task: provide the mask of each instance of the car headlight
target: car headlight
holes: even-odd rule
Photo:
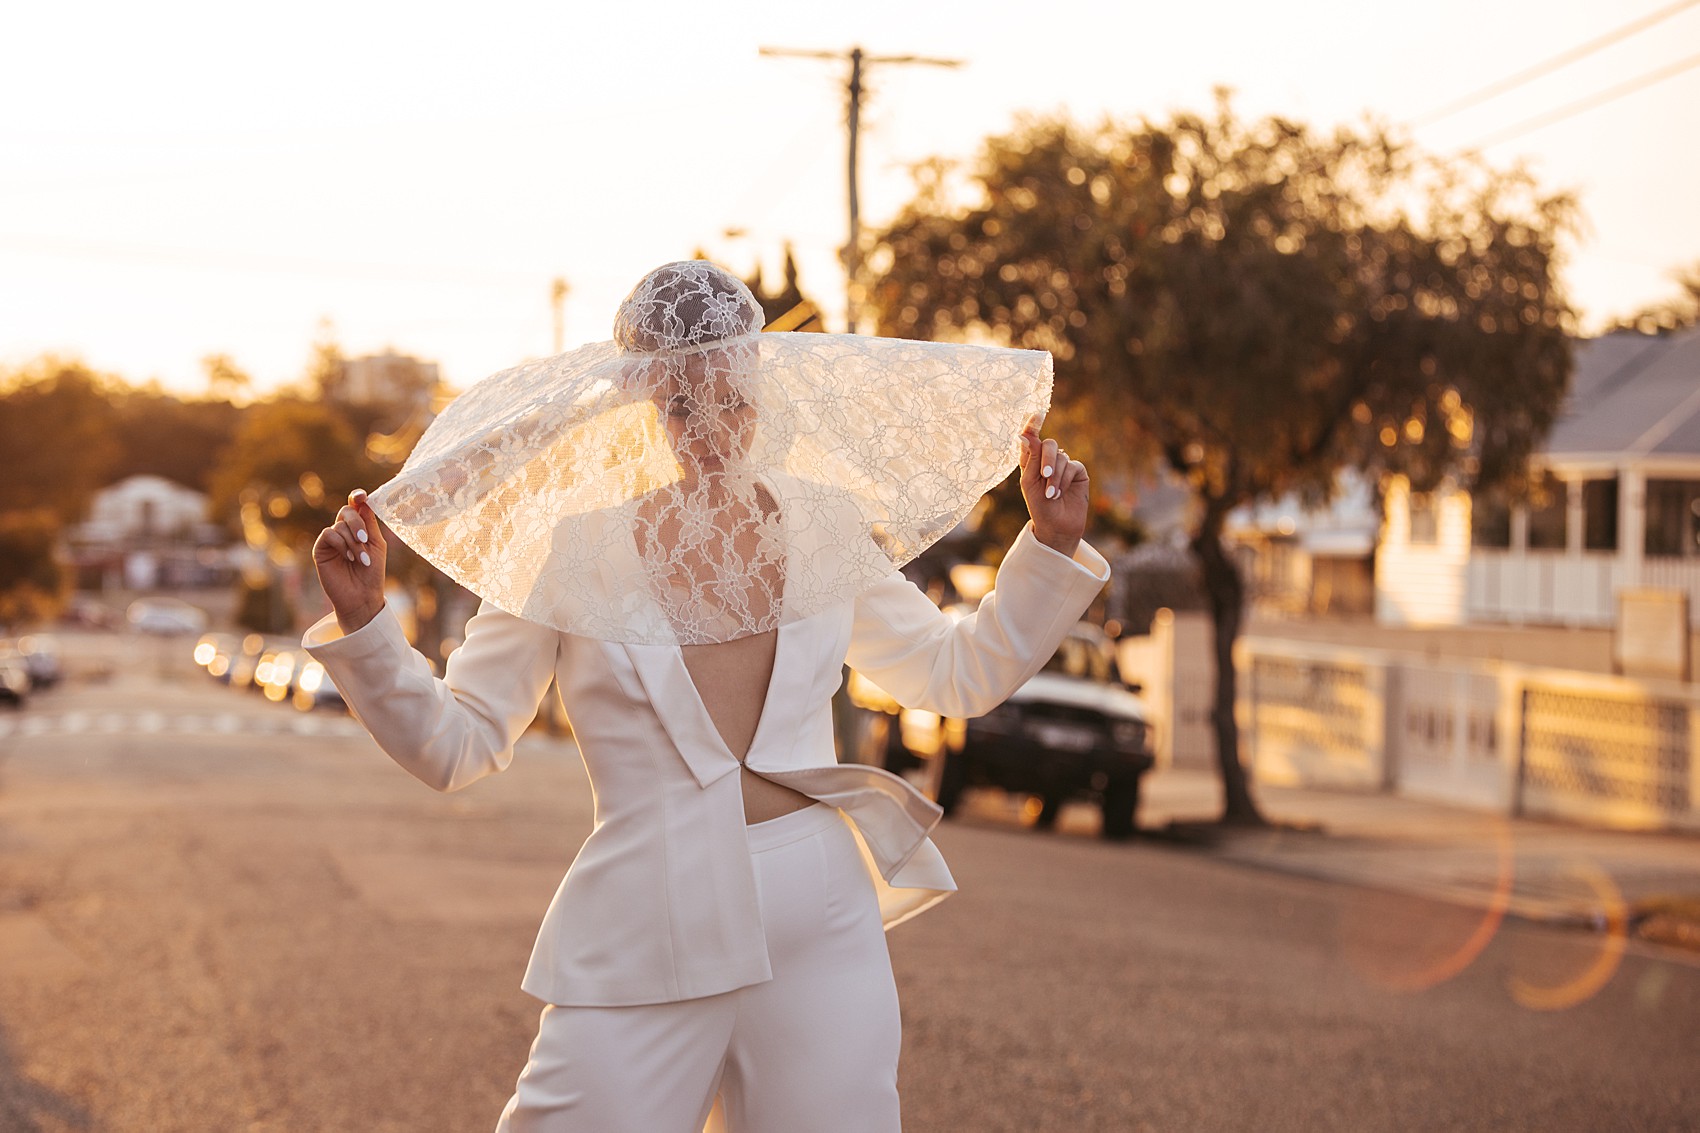
[[[1118,720],[1112,724],[1112,736],[1117,746],[1127,748],[1138,748],[1144,746],[1146,727],[1143,722],[1132,720]]]

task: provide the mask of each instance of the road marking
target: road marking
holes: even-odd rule
[[[13,736],[30,739],[51,736],[144,734],[235,735],[293,735],[308,738],[358,738],[366,735],[365,729],[350,716],[312,716],[296,712],[241,716],[234,713],[173,715],[151,710],[134,714],[104,713],[93,715],[78,710],[61,714],[0,717],[0,740]]]

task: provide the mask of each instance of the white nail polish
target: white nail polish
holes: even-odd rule
[[[1055,498],[1057,494],[1057,490],[1055,486],[1047,486],[1046,493],[1046,498],[1049,499]]]
[[[348,561],[352,562],[354,560],[354,556],[353,552],[349,551],[345,551],[345,557]]]
[[[1054,470],[1052,466],[1046,464],[1041,471],[1043,476],[1048,477],[1052,475]]]
[[[369,542],[367,534],[363,529],[356,531],[356,536],[359,542],[365,543]]]
[[[371,561],[369,554],[363,550],[359,556],[362,565],[370,567]]]

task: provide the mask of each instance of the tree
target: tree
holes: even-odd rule
[[[50,509],[39,509],[0,513],[0,626],[11,626],[48,620],[59,612],[71,588],[71,573],[57,555],[60,520]]]
[[[229,402],[247,398],[252,388],[252,378],[248,373],[239,368],[229,355],[220,353],[205,356],[200,360],[207,385],[208,397],[215,400]]]
[[[1522,173],[1422,158],[1381,131],[1320,133],[1280,118],[1241,122],[1224,92],[1211,114],[1085,129],[1061,120],[1032,121],[987,142],[965,186],[933,174],[875,245],[873,297],[880,333],[911,337],[974,337],[1052,351],[1057,365],[1056,431],[1085,459],[1128,467],[1162,460],[1190,485],[1196,508],[1189,539],[1209,597],[1218,675],[1213,714],[1226,822],[1261,823],[1239,756],[1233,648],[1243,617],[1245,585],[1222,540],[1225,520],[1239,506],[1294,494],[1325,500],[1341,468],[1404,473],[1426,487],[1453,473],[1482,485],[1515,481],[1557,410],[1569,380],[1572,314],[1558,286],[1558,243],[1572,225],[1574,205],[1564,196],[1543,196]]]
[[[1628,329],[1650,334],[1678,330],[1700,325],[1700,261],[1671,273],[1680,288],[1676,297],[1651,304],[1632,314],[1616,320],[1610,329]]]
[[[65,525],[81,521],[95,492],[107,483],[121,451],[111,399],[116,380],[95,373],[77,361],[46,357],[0,381],[0,453],[4,453],[7,474],[0,478],[0,511],[47,508]]]
[[[309,545],[323,527],[329,525],[353,488],[374,486],[381,476],[364,454],[364,439],[333,410],[319,402],[283,397],[247,408],[231,442],[220,452],[208,477],[214,517],[230,524],[259,522],[281,542],[298,549]]]
[[[108,472],[108,483],[136,475],[157,475],[198,491],[208,492],[212,464],[209,458],[232,440],[242,411],[228,401],[211,399],[181,399],[156,389],[133,388],[114,391],[111,397],[115,421],[117,454]]]
[[[219,452],[209,476],[211,509],[215,517],[240,532],[251,548],[263,550],[269,565],[239,581],[238,624],[265,632],[278,632],[294,624],[295,610],[278,575],[277,564],[301,557],[321,529],[330,524],[354,487],[373,487],[381,477],[365,453],[365,439],[332,406],[294,396],[285,396],[246,407],[231,442]]]
[[[0,451],[7,455],[7,475],[0,483],[0,510],[47,507],[67,526],[83,519],[95,491],[136,474],[158,475],[197,490],[207,490],[208,456],[230,441],[239,411],[226,400],[182,400],[153,385],[133,388],[114,376],[95,373],[79,362],[47,356],[0,380]]]
[[[339,401],[347,381],[347,359],[339,342],[333,322],[327,317],[320,320],[311,350],[305,381],[310,395],[316,396],[322,401]]]

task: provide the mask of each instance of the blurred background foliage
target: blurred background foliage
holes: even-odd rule
[[[202,361],[208,388],[203,396],[178,396],[153,383],[138,386],[69,358],[44,357],[0,375],[0,451],[6,454],[7,475],[0,478],[0,625],[44,620],[59,612],[73,577],[63,553],[65,535],[87,516],[96,491],[135,475],[153,475],[208,495],[211,519],[268,556],[304,552],[354,487],[374,487],[392,475],[419,433],[407,412],[381,402],[355,405],[340,399],[345,361],[328,328],[322,329],[301,379],[292,386],[254,401],[251,379],[226,355],[211,355]],[[295,613],[276,599],[282,587],[275,574],[247,573],[236,608],[261,613],[241,619],[250,628],[287,631]],[[408,579],[432,583],[428,565],[404,557]]]
[[[63,606],[71,590],[71,573],[55,552],[59,529],[59,519],[47,508],[0,512],[0,627],[44,621],[56,615]]]
[[[1664,333],[1688,328],[1700,324],[1700,261],[1672,273],[1672,277],[1677,286],[1676,294],[1667,299],[1650,304],[1635,312],[1617,319],[1613,322],[1613,329],[1633,330],[1642,333]]]

